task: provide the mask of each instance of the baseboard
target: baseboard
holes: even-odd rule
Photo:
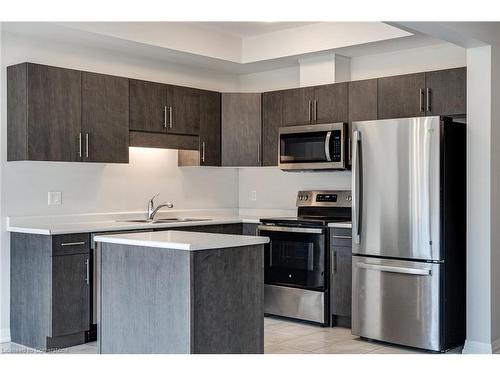
[[[495,343],[491,344],[482,342],[467,340],[466,339],[464,347],[462,351],[463,354],[492,354],[493,352],[494,344],[500,345],[500,340],[495,341]]]
[[[11,340],[10,329],[8,328],[4,329],[0,329],[0,343],[10,342]]]

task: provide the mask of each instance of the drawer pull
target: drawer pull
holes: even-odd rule
[[[85,241],[80,241],[82,242],[75,242],[61,243],[61,246],[73,246],[84,245],[85,243]]]
[[[336,238],[347,239],[352,239],[352,236],[345,236],[333,235],[332,238]]]

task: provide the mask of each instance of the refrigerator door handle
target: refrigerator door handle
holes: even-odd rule
[[[435,129],[429,128],[427,130],[427,137],[428,145],[427,143],[428,157],[428,214],[428,226],[429,244],[432,254],[432,180],[432,148],[431,150],[432,142],[432,135]]]
[[[425,269],[411,268],[401,267],[382,265],[378,265],[358,262],[356,265],[359,268],[384,272],[387,272],[403,274],[417,275],[424,276],[431,276],[431,269]]]
[[[360,244],[361,225],[360,221],[362,187],[361,174],[361,162],[360,158],[361,138],[361,133],[358,131],[354,131],[353,134],[352,179],[352,209],[353,213],[352,222],[352,227],[355,244]]]

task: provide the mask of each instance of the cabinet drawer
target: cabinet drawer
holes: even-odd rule
[[[333,229],[332,227],[330,232],[332,236],[344,237],[348,237],[351,238],[352,236],[352,229],[350,228],[336,228],[334,227]]]
[[[52,236],[52,255],[55,256],[64,255],[81,254],[90,253],[90,236],[87,232],[82,234],[71,234]]]

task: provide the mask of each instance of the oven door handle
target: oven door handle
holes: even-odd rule
[[[257,227],[261,231],[287,232],[294,233],[320,234],[323,234],[323,229],[317,228],[310,228],[294,227],[272,226],[261,225]]]

